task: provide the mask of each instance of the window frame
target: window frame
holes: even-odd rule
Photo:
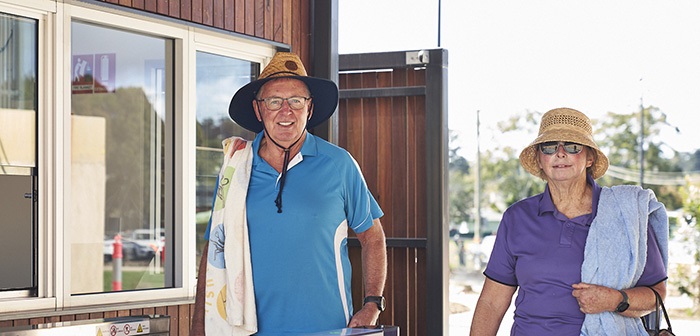
[[[38,250],[35,269],[37,276],[37,290],[35,296],[19,297],[12,293],[2,299],[3,303],[12,303],[0,305],[0,313],[10,313],[23,310],[52,308],[56,306],[56,300],[51,289],[54,283],[49,277],[55,264],[52,259],[46,253],[51,240],[51,233],[46,218],[47,213],[43,213],[38,209],[39,218],[36,218],[37,237],[35,237]],[[51,78],[50,71],[51,67],[44,54],[52,52],[54,43],[51,35],[44,33],[50,28],[52,12],[56,8],[46,1],[30,0],[22,6],[0,2],[0,10],[4,13],[36,20],[37,24],[37,92],[49,92]],[[41,204],[50,204],[51,198],[45,191],[50,190],[47,181],[52,173],[48,163],[51,158],[49,153],[39,151],[36,164],[38,169],[37,202]],[[46,139],[45,134],[50,130],[45,123],[48,115],[51,93],[37,97],[37,115],[35,120],[37,124],[36,145],[40,148]]]

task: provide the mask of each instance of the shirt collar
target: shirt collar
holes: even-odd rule
[[[317,143],[316,137],[307,131],[301,150],[297,156],[301,155],[302,159],[305,156],[316,156],[318,152]],[[257,168],[262,159],[259,154],[259,150],[261,142],[264,137],[264,132],[259,132],[254,139],[252,148],[253,152],[253,166]],[[296,157],[291,159],[297,163],[298,163]],[[290,161],[290,169],[292,165],[293,166]]]

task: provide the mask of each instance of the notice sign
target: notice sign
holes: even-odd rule
[[[87,93],[92,93],[94,88],[94,80],[93,76],[94,62],[94,55],[73,55],[72,62],[72,94]]]
[[[95,62],[94,77],[95,84],[94,85],[94,93],[103,92],[114,92],[115,86],[115,66],[116,54],[112,53],[110,54],[96,54],[94,58]]]
[[[118,323],[100,326],[97,327],[96,334],[98,336],[116,336],[137,335],[148,334],[150,330],[150,325],[148,320],[141,321],[128,323]]]
[[[114,92],[115,88],[116,58],[116,54],[112,53],[102,53],[104,54],[81,55],[72,55],[72,94]]]

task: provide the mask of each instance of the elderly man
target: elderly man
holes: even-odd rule
[[[368,189],[358,165],[347,151],[311,134],[307,130],[327,120],[337,108],[338,88],[332,81],[308,76],[298,56],[291,53],[278,52],[264,69],[259,78],[238,90],[230,103],[229,114],[236,123],[258,134],[253,141],[225,140],[225,164],[219,177],[217,193],[207,236],[209,243],[205,248],[200,266],[192,334],[202,334],[205,312],[207,334],[270,335],[297,335],[341,328],[375,324],[385,305],[382,295],[386,276],[386,249],[384,233],[379,218],[384,214]],[[348,228],[354,231],[362,246],[362,263],[365,299],[361,310],[353,312],[351,289],[351,269],[347,249]],[[244,196],[240,209],[234,212],[236,200]],[[229,224],[242,215],[242,225]],[[218,281],[224,281],[224,285],[214,285]]]

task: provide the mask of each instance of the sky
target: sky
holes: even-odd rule
[[[657,107],[668,116],[668,123],[679,128],[678,134],[669,127],[662,135],[665,142],[678,151],[693,152],[700,147],[700,105],[697,101],[700,89],[700,0],[621,0],[607,1],[533,0],[527,1],[501,0],[339,0],[339,50],[340,54],[441,48],[448,49],[448,112],[449,128],[459,133],[461,154],[470,161],[475,160],[477,150],[476,121],[479,110],[480,129],[479,148],[483,151],[506,145],[519,148],[533,140],[536,134],[519,135],[520,138],[504,137],[497,132],[496,123],[528,111],[544,112],[557,107],[570,107],[582,111],[595,120],[610,112],[625,114],[638,112],[641,105]]]

